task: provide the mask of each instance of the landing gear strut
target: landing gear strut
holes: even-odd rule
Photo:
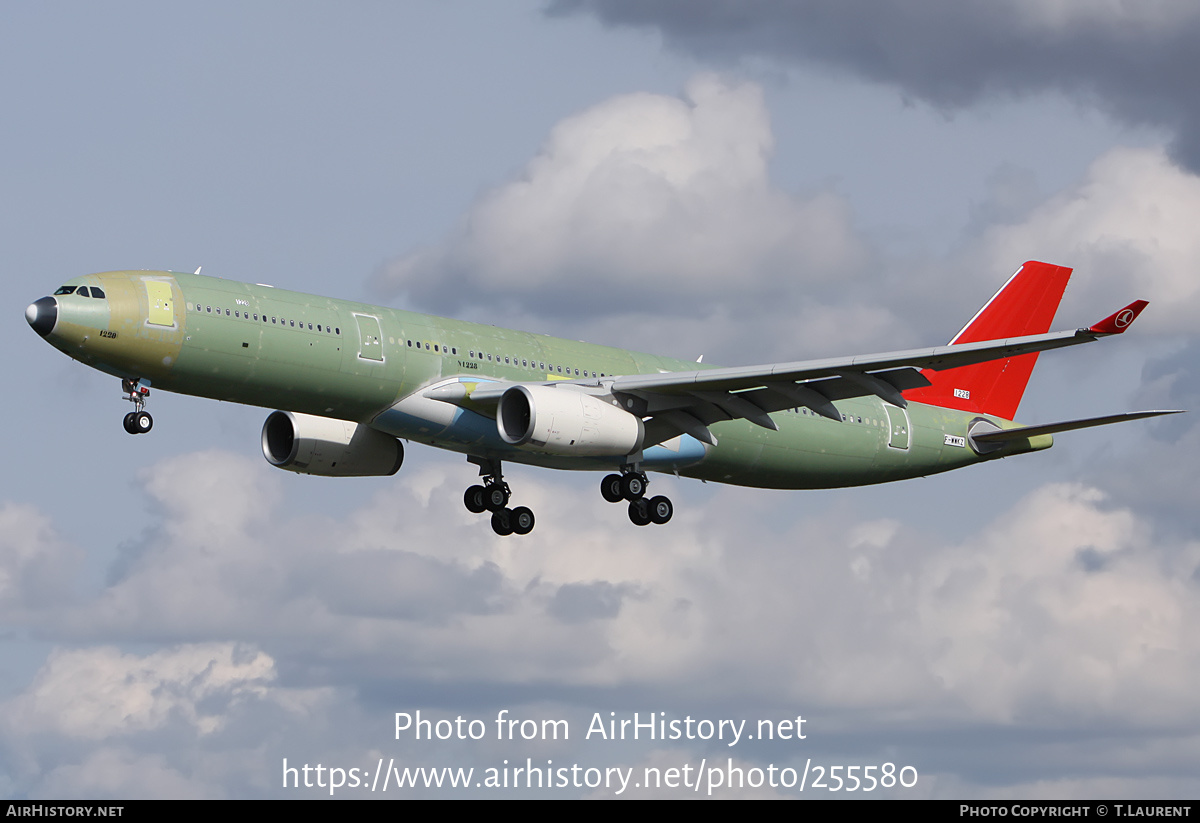
[[[646,475],[640,471],[626,466],[621,474],[609,474],[601,482],[601,493],[606,501],[614,503],[628,501],[628,516],[635,525],[664,524],[670,520],[673,514],[673,505],[667,497],[661,495],[646,500],[645,494],[648,483]]]
[[[528,508],[523,506],[512,509],[507,508],[511,493],[508,484],[502,480],[501,461],[472,457],[468,457],[469,461],[480,466],[480,474],[483,479],[483,485],[473,485],[467,489],[464,495],[464,506],[472,513],[492,512],[491,525],[496,534],[503,536],[514,534],[525,535],[532,531],[535,524],[534,513]]]
[[[148,433],[153,425],[153,417],[144,410],[150,390],[148,384],[141,380],[122,379],[122,389],[127,400],[135,404],[135,411],[126,414],[123,421],[123,425],[126,431],[131,434],[139,434]]]

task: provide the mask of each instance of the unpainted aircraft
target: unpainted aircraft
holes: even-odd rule
[[[151,388],[270,408],[260,438],[269,463],[288,471],[326,476],[389,476],[401,468],[404,439],[458,452],[478,467],[482,483],[468,487],[463,502],[472,513],[491,512],[491,527],[500,535],[529,533],[536,519],[528,507],[509,508],[511,491],[501,472],[504,461],[561,469],[607,470],[600,491],[608,502],[626,502],[629,519],[638,526],[670,521],[674,508],[667,496],[647,496],[647,470],[751,487],[805,489],[867,485],[927,475],[1052,446],[1052,433],[1174,412],[1146,411],[1032,426],[1012,422],[1039,352],[1123,333],[1147,304],[1138,300],[1087,328],[1048,333],[1072,269],[1028,261],[945,347],[734,368],[719,367],[194,274],[148,271],[107,272],[76,278],[26,308],[27,322],[53,346],[84,364],[118,377],[133,408],[123,423],[130,434],[150,432],[154,420],[145,408]]]

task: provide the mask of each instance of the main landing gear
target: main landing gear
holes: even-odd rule
[[[131,434],[139,434],[148,433],[153,425],[153,417],[144,410],[150,390],[148,385],[143,385],[143,381],[139,380],[122,379],[122,390],[125,394],[125,399],[135,404],[135,411],[126,414],[123,421],[124,430]]]
[[[511,494],[509,486],[502,478],[500,461],[469,457],[470,461],[480,466],[480,473],[483,478],[483,484],[469,486],[464,495],[464,506],[472,513],[491,512],[491,526],[497,535],[506,536],[513,534],[522,535],[530,533],[534,529],[535,519],[533,512],[527,507],[522,506],[511,509],[507,507]]]
[[[502,477],[500,461],[470,456],[467,460],[479,466],[483,484],[472,485],[464,492],[464,505],[468,511],[478,514],[491,512],[491,525],[496,534],[503,536],[514,534],[523,535],[531,532],[535,524],[534,513],[527,507],[507,508],[512,491]],[[628,516],[635,525],[666,524],[672,517],[674,509],[671,500],[665,496],[645,497],[648,481],[645,473],[626,466],[620,474],[609,474],[601,481],[601,493],[606,500],[614,503],[628,501]]]
[[[667,496],[657,496],[647,499],[645,494],[648,483],[646,475],[639,471],[627,470],[622,474],[609,474],[601,482],[601,493],[605,500],[614,503],[629,501],[628,516],[635,525],[664,524],[670,520],[673,514],[673,505]]]

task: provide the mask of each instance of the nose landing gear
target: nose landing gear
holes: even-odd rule
[[[122,389],[127,400],[135,404],[135,411],[126,414],[123,421],[124,430],[131,434],[141,434],[148,433],[153,425],[153,417],[144,410],[150,390],[148,382],[143,380],[122,379]]]

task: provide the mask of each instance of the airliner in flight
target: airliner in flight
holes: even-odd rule
[[[288,471],[326,476],[390,476],[401,467],[405,440],[459,452],[478,467],[482,482],[467,488],[463,504],[473,513],[490,513],[492,529],[501,535],[529,533],[536,519],[528,506],[509,507],[511,491],[501,472],[506,461],[560,469],[608,471],[599,486],[606,501],[625,504],[634,525],[665,524],[674,512],[668,497],[647,495],[648,471],[761,488],[810,489],[866,485],[927,475],[1052,446],[1052,433],[1174,412],[1147,411],[1029,426],[1012,422],[1039,352],[1123,333],[1147,304],[1137,300],[1095,325],[1048,333],[1071,273],[1069,268],[1028,261],[947,345],[934,348],[743,367],[721,368],[596,345],[194,274],[151,271],[106,272],[74,279],[27,307],[26,320],[51,345],[84,364],[118,377],[133,408],[123,420],[129,434],[149,433],[154,421],[145,409],[151,388],[270,408],[260,439],[268,462]]]

